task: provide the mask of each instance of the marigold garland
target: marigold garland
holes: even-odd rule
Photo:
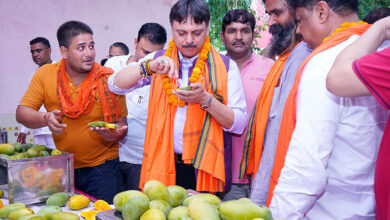
[[[368,24],[368,23],[363,21],[360,21],[356,22],[349,22],[351,23],[346,22],[341,25],[342,26],[336,29],[335,30],[331,35],[325,38],[324,38],[323,42],[324,42],[330,38],[332,36],[339,32],[354,26],[359,25]]]
[[[209,51],[210,51],[211,47],[210,40],[209,36],[207,36],[196,63],[191,74],[189,78],[190,83],[195,83],[199,80],[201,75],[203,75],[205,68],[205,64],[207,60]],[[184,107],[186,103],[183,101],[178,99],[177,96],[172,93],[173,88],[169,78],[166,74],[163,78],[163,83],[164,83],[163,87],[168,95],[169,95],[168,99],[168,103],[172,104],[173,106],[177,106]],[[169,46],[164,55],[165,56],[173,58],[172,57],[172,52],[174,47],[176,47],[173,37],[172,39],[169,43]]]

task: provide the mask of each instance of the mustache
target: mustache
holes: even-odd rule
[[[269,32],[272,34],[277,34],[283,31],[284,28],[279,24],[274,24],[269,27]]]
[[[238,40],[234,41],[232,45],[234,46],[237,45],[245,45],[245,43],[241,40]]]
[[[198,46],[195,44],[187,44],[182,46],[184,48],[195,48]]]

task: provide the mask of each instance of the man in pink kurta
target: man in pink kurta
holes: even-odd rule
[[[222,23],[222,30],[221,37],[227,51],[227,56],[231,57],[237,64],[240,71],[241,78],[246,100],[248,112],[251,112],[255,104],[257,97],[270,69],[274,62],[273,60],[253,53],[251,49],[254,37],[255,17],[245,9],[236,9],[228,12],[225,16]],[[224,195],[222,199],[227,200],[238,199],[244,197],[249,197],[250,191],[249,181],[246,179],[239,179],[239,169],[242,156],[244,142],[246,134],[246,130],[240,135],[233,135],[232,142],[233,151],[232,156],[232,182],[233,184],[231,190]]]

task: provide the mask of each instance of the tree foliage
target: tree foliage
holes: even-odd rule
[[[366,15],[373,9],[383,7],[390,7],[390,0],[359,0],[359,12],[360,18],[362,18]]]

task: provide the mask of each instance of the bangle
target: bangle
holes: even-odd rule
[[[46,112],[43,116],[44,120],[46,123],[47,125],[48,123],[48,116],[50,112]]]
[[[150,66],[150,62],[154,60],[150,59],[146,61],[145,61],[140,64],[140,75],[144,77],[144,78],[148,78],[153,74],[155,73],[151,71]]]

